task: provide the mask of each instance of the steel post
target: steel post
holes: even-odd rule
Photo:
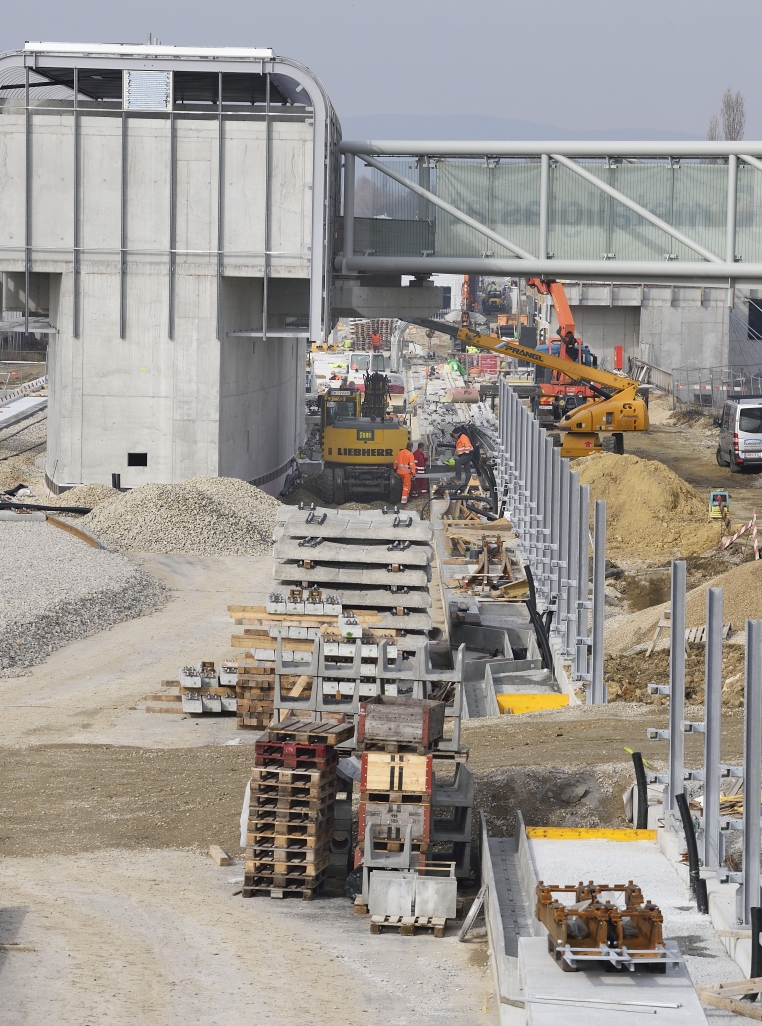
[[[578,557],[579,541],[580,498],[579,475],[577,471],[570,471],[569,523],[569,541],[566,577],[567,591],[564,655],[571,656],[575,651],[576,623],[576,602],[578,593],[579,575],[579,561]]]
[[[607,704],[607,695],[603,672],[604,646],[605,578],[606,532],[606,501],[596,499],[594,510],[594,554],[593,577],[593,609],[591,690],[592,700],[591,704]]]
[[[576,619],[576,654],[575,677],[579,680],[585,679],[589,674],[588,662],[589,616],[590,603],[589,594],[589,560],[590,504],[590,485],[580,485],[579,492],[578,552]]]
[[[552,468],[551,510],[550,560],[550,600],[555,609],[555,622],[558,623],[558,600],[557,577],[553,564],[558,560],[561,510],[560,503],[560,493],[561,463],[560,450],[554,447],[552,454]]]
[[[727,193],[727,205],[725,251],[725,262],[731,264],[735,263],[736,229],[737,183],[738,155],[729,153],[728,158]]]
[[[539,233],[539,259],[547,259],[548,255],[549,192],[549,155],[545,153],[541,155],[540,174]]]
[[[760,792],[762,788],[762,620],[748,620],[746,626],[744,719],[744,751],[743,878],[743,922],[747,927],[751,921],[750,908],[760,906]]]
[[[344,228],[343,251],[345,257],[354,255],[354,240],[355,182],[355,155],[347,152],[344,157],[344,198],[343,221]]]
[[[553,454],[554,450],[553,441],[546,435],[544,441],[545,451],[543,501],[543,586],[544,600],[546,609],[550,607],[552,602],[551,570],[552,518],[553,472]]]
[[[669,761],[665,816],[665,825],[675,829],[675,824],[681,822],[676,802],[677,795],[684,792],[684,738],[685,662],[686,584],[686,562],[673,560],[671,568],[670,661]]]
[[[704,771],[703,820],[704,840],[703,863],[705,867],[717,868],[720,864],[720,800],[721,721],[723,594],[721,588],[709,588],[706,597],[705,694],[704,713]]]
[[[567,589],[566,584],[568,563],[569,541],[569,500],[570,466],[568,459],[562,458],[560,462],[560,481],[559,485],[560,499],[559,546],[556,562],[556,587],[558,596],[555,629],[558,634],[565,638],[565,616],[567,612]]]

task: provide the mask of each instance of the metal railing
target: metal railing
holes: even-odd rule
[[[650,694],[669,696],[669,729],[648,728],[647,735],[650,740],[667,740],[669,744],[668,773],[651,775],[650,782],[664,784],[663,819],[665,827],[679,834],[682,827],[676,798],[686,792],[686,781],[703,781],[703,866],[721,881],[739,884],[736,894],[736,918],[739,925],[750,926],[752,908],[760,904],[760,886],[761,810],[759,797],[762,786],[762,620],[747,620],[745,640],[744,759],[742,767],[721,764],[722,697],[723,589],[707,588],[706,608],[704,720],[698,723],[684,720],[685,681],[686,562],[672,562],[670,629],[670,681],[668,685],[649,685]],[[744,794],[742,819],[721,817],[720,781],[729,778],[742,778]],[[684,765],[685,735],[691,733],[704,734],[703,762],[701,767],[686,769]],[[726,840],[730,831],[743,831],[742,869],[739,873],[725,866]]]
[[[672,387],[673,407],[681,406],[702,411],[708,414],[718,414],[727,399],[753,395],[762,395],[762,373],[756,374],[746,369],[722,366],[703,368],[677,368],[672,373]]]
[[[606,502],[595,501],[593,538],[590,533],[590,486],[579,484],[578,474],[523,403],[504,378],[499,379],[499,449],[496,474],[501,512],[509,519],[536,584],[538,612],[550,615],[549,639],[555,654],[570,661],[573,681],[585,684],[588,704],[603,704],[608,700],[603,677],[603,624],[605,595]],[[593,547],[592,602],[590,594],[590,543]]]

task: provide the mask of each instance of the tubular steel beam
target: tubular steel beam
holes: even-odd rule
[[[549,214],[549,155],[544,153],[541,157],[540,182],[539,227],[539,259],[544,260],[548,258],[548,236]]]
[[[343,253],[345,258],[354,255],[354,221],[355,199],[355,154],[346,153],[344,160],[344,194],[343,217],[344,232],[343,241]]]
[[[175,303],[177,230],[176,225],[177,154],[175,122],[174,110],[171,110],[169,118],[170,148],[169,191],[169,253],[168,276],[168,338],[173,341],[175,333]]]
[[[265,204],[264,219],[265,234],[262,301],[262,338],[266,341],[268,336],[270,256],[271,242],[271,165],[272,161],[271,152],[271,96],[270,92],[271,84],[271,75],[268,71],[265,77],[266,93],[265,124],[265,183],[264,200]]]
[[[664,280],[684,284],[718,285],[727,287],[730,281],[737,283],[748,282],[753,285],[762,279],[762,263],[729,263],[712,261],[654,261],[537,259],[533,257],[523,259],[484,257],[411,257],[355,256],[351,258],[335,257],[334,269],[347,273],[362,272],[393,274],[424,274],[439,273],[492,275],[507,277],[539,277],[612,282],[653,282]]]
[[[358,154],[368,165],[381,172],[462,222],[496,243],[512,252],[523,259],[533,259],[532,255],[515,244],[441,199],[434,194],[424,189],[416,183],[403,177],[365,153]]]
[[[119,333],[120,339],[124,340],[126,335],[125,316],[125,295],[127,228],[126,208],[127,196],[127,126],[126,111],[123,107],[121,114],[121,142],[120,159],[121,163],[120,176],[120,248],[119,281]]]
[[[340,144],[340,152],[384,156],[452,156],[475,157],[491,156],[522,157],[537,157],[544,153],[555,153],[575,157],[659,157],[724,157],[735,152],[745,160],[744,152],[762,157],[762,142],[734,141],[629,141],[623,140],[601,141],[513,141],[383,140],[343,140]]]
[[[29,93],[30,85],[30,70],[28,65],[25,69],[25,258],[24,262],[25,278],[24,323],[25,336],[29,331],[29,300],[30,278],[31,244],[31,126],[30,97]]]
[[[702,256],[708,261],[715,263],[721,263],[720,258],[694,241],[690,239],[677,229],[631,199],[573,161],[561,154],[553,153],[552,158],[588,182],[660,229],[688,248]]]

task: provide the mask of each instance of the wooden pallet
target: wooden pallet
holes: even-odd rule
[[[254,877],[270,875],[277,880],[281,877],[308,878],[318,875],[328,866],[330,859],[330,853],[326,852],[316,860],[311,862],[296,858],[297,853],[292,852],[290,857],[283,861],[276,861],[272,859],[245,859],[245,884],[249,877]]]
[[[373,841],[375,851],[398,852],[403,852],[405,845],[404,839],[389,839],[374,836]],[[428,852],[431,842],[417,839],[412,839],[412,851],[424,854]],[[364,850],[365,842],[364,838],[359,838],[357,846],[358,852],[362,853]]]
[[[328,779],[327,772],[331,774],[330,779],[335,779],[335,772],[333,768],[329,771],[274,768],[255,767],[252,771],[251,780],[252,784],[267,785],[312,786]]]
[[[447,919],[438,917],[420,917],[384,916],[372,915],[370,921],[370,934],[380,934],[386,929],[397,929],[401,936],[414,936],[417,929],[433,930],[434,938],[444,938],[446,929]]]
[[[270,813],[268,818],[249,819],[247,826],[247,844],[260,843],[258,839],[271,838],[291,838],[314,839],[318,841],[326,834],[332,831],[334,818],[332,808],[326,816],[319,822],[308,816],[295,817],[290,820],[277,819]]]
[[[250,817],[257,815],[262,811],[297,811],[311,813],[316,813],[333,804],[335,800],[334,788],[331,786],[326,788],[324,793],[318,797],[312,798],[277,796],[263,796],[252,793],[250,799]]]
[[[271,740],[276,741],[293,741],[305,744],[321,744],[336,745],[351,738],[354,733],[354,723],[345,724],[334,721],[306,720],[295,717],[290,717],[275,724],[271,725],[269,729]]]
[[[371,803],[398,804],[423,805],[430,805],[432,798],[432,794],[427,794],[413,793],[405,791],[372,791],[360,792],[360,802]]]
[[[331,835],[329,834],[318,841],[314,847],[305,846],[304,841],[313,839],[285,838],[286,846],[281,846],[274,844],[258,844],[246,847],[246,859],[256,862],[268,861],[272,862],[315,863],[320,861],[328,851],[330,847]]]

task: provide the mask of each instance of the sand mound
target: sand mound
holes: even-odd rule
[[[106,484],[91,484],[78,486],[68,490],[56,496],[54,501],[56,505],[65,506],[75,506],[92,508],[102,503],[119,497],[121,493]]]
[[[634,456],[601,453],[589,456],[575,464],[580,483],[590,485],[591,501],[601,499],[607,501],[607,552],[610,557],[635,560],[661,560],[702,554],[718,546],[720,532],[718,526],[707,520],[707,500],[666,466],[656,461],[647,461]]]
[[[240,479],[200,477],[174,485],[148,484],[102,503],[80,521],[82,527],[99,538],[127,551],[136,551],[206,555],[228,554],[243,555],[262,555],[270,549],[279,501]]]

